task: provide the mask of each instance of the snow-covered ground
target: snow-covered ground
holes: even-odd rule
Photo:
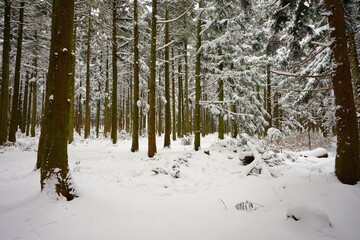
[[[334,175],[334,154],[330,153],[328,158],[317,158],[308,153],[290,153],[291,157],[271,168],[276,178],[264,174],[244,177],[241,173],[245,168],[239,160],[240,146],[228,145],[229,141],[218,142],[216,135],[211,135],[202,140],[202,148],[211,151],[209,156],[202,151],[196,152],[189,146],[181,145],[180,141],[173,142],[171,149],[162,149],[163,138],[158,138],[158,153],[154,159],[149,159],[146,154],[147,139],[141,138],[139,153],[130,153],[131,140],[122,140],[115,146],[108,140],[77,140],[69,146],[69,163],[79,197],[70,202],[62,200],[58,201],[40,192],[39,172],[33,171],[36,160],[37,139],[23,137],[16,146],[0,149],[0,240],[31,239],[56,240],[71,239],[99,240],[162,239],[226,240],[237,239],[278,239],[297,240],[332,239],[351,240],[360,239],[360,185],[352,186],[340,184]],[[246,200],[253,204],[249,211],[239,210],[234,206],[246,205]],[[281,152],[277,156],[284,156],[289,153]]]

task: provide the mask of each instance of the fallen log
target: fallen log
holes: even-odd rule
[[[254,145],[249,141],[248,140],[247,144],[254,158],[254,160],[249,164],[247,166],[241,175],[244,176],[246,176],[251,175],[254,170],[258,170],[259,174],[262,174],[266,176],[272,176],[271,172],[269,171],[268,167],[264,161],[256,146]]]
[[[239,156],[240,161],[242,161],[244,165],[247,165],[253,162],[255,159],[252,153],[253,152],[241,152],[240,151]]]

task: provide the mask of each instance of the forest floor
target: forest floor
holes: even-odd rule
[[[154,239],[189,240],[274,239],[305,240],[328,239],[355,240],[360,236],[360,184],[353,186],[341,184],[334,175],[334,153],[330,153],[328,158],[315,158],[310,153],[292,152],[281,149],[275,153],[269,150],[276,159],[269,163],[272,176],[266,174],[243,176],[242,172],[247,168],[238,159],[243,146],[231,140],[218,141],[216,135],[211,135],[202,140],[202,151],[195,152],[192,145],[186,146],[182,145],[180,140],[173,142],[171,149],[162,149],[163,138],[158,138],[158,153],[154,159],[147,158],[147,138],[140,138],[140,152],[130,153],[131,140],[120,140],[116,146],[106,139],[77,140],[69,146],[69,164],[79,197],[72,201],[55,200],[53,196],[40,192],[39,171],[34,171],[38,139],[21,137],[16,145],[0,149],[0,240],[26,239],[61,240],[66,239],[107,240]],[[210,155],[203,153],[209,151]]]

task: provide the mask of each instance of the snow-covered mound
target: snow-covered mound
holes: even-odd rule
[[[227,139],[223,140],[220,140],[216,142],[210,146],[211,151],[222,152],[231,152],[235,153],[244,151],[247,149],[246,146],[242,145],[238,140],[234,139]]]
[[[326,149],[322,148],[317,148],[311,151],[303,151],[299,153],[301,157],[302,156],[307,158],[308,157],[327,158],[328,156],[328,151]]]
[[[308,225],[319,228],[327,227],[331,227],[331,223],[328,214],[321,210],[304,205],[296,205],[298,206],[293,206],[288,209],[286,213],[287,217]]]

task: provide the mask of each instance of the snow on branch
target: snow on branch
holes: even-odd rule
[[[331,70],[326,71],[321,74],[317,75],[298,75],[291,73],[279,71],[271,69],[270,68],[270,72],[275,74],[284,76],[300,78],[315,78],[326,77],[331,75]]]
[[[299,63],[293,65],[288,68],[290,69],[295,68],[303,65],[313,59],[327,48],[326,46],[322,48],[318,51],[318,52],[311,56],[311,55],[314,51],[311,52],[305,60]]]
[[[288,7],[289,5],[290,7],[290,3],[288,3],[288,4],[279,9],[278,10],[278,11],[282,11]]]
[[[330,47],[333,43],[333,41],[332,41],[325,43],[313,41],[312,40],[311,44],[320,46],[325,47]]]
[[[328,17],[332,15],[332,13],[328,11],[329,12],[324,12],[320,13],[321,16],[325,16]]]
[[[226,101],[199,101],[199,105],[203,105],[216,104],[232,103],[236,102],[234,101],[236,100],[228,100]]]
[[[183,17],[186,13],[190,11],[192,7],[194,2],[192,2],[190,6],[190,7],[177,17],[173,19],[167,20],[161,20],[157,21],[158,24],[169,23],[175,22],[176,21]]]
[[[158,51],[159,51],[169,46],[175,42],[174,40],[170,42],[165,45],[160,47],[155,50]]]
[[[302,92],[308,92],[323,91],[332,90],[333,88],[333,86],[330,86],[332,87],[317,89],[282,89],[285,91]]]
[[[303,65],[313,59],[327,48],[327,46],[323,46],[323,48],[318,51],[318,52],[313,55],[311,55],[315,52],[316,48],[314,48],[302,62],[295,64],[289,67],[289,69],[295,68]],[[325,40],[329,35],[329,33],[325,35],[320,41],[321,42]]]

